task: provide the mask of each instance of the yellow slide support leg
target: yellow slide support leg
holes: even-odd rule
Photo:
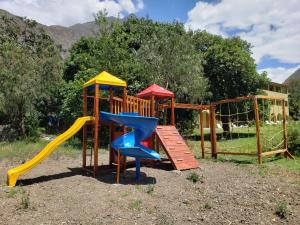
[[[8,171],[7,174],[7,185],[11,187],[15,186],[19,176],[25,173],[33,168],[43,161],[46,158],[61,144],[67,140],[79,131],[83,126],[86,122],[95,120],[94,119],[94,117],[88,116],[84,117],[79,117],[69,129],[57,137],[52,141],[43,149],[35,156],[32,159],[21,165]]]

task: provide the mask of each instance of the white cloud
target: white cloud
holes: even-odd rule
[[[289,69],[282,67],[270,68],[266,68],[258,71],[261,72],[265,71],[267,72],[269,77],[273,82],[282,83],[294,72],[299,68],[300,68],[300,65],[297,66]]]
[[[285,63],[300,63],[300,4],[299,0],[238,0],[223,0],[217,4],[211,4],[200,1],[188,13],[188,19],[186,26],[194,30],[198,29],[207,31],[215,34],[229,36],[228,30],[234,31],[241,37],[249,42],[253,45],[253,56],[258,64],[263,56],[268,56]]]
[[[94,19],[94,15],[100,10],[106,9],[108,16],[118,16],[123,17],[125,13],[133,13],[137,12],[142,9],[143,9],[144,5],[143,0],[135,0],[137,1],[129,0],[0,0],[0,8],[8,11],[16,15],[21,16],[25,16],[31,19],[33,19],[43,24],[50,25],[63,25],[68,26],[72,25],[76,23],[80,23],[90,21]]]

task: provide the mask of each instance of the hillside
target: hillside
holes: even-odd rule
[[[68,51],[72,45],[74,43],[80,39],[82,37],[95,36],[98,31],[98,26],[94,23],[96,22],[85,22],[87,23],[78,24],[68,27],[54,25],[52,26],[48,26],[41,24],[38,23],[38,26],[44,29],[55,42],[57,45],[61,47],[62,51],[61,53],[63,57],[66,57]],[[13,18],[15,22],[16,22],[22,26],[23,24],[21,17],[12,14],[4,10],[0,9],[0,16],[6,15],[10,18]],[[110,17],[109,20],[112,20],[116,18]]]
[[[293,80],[299,80],[300,78],[300,68],[298,69],[283,82],[286,84],[287,84]]]

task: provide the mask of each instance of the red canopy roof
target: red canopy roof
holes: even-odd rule
[[[174,97],[174,93],[168,90],[167,90],[160,86],[155,84],[154,84],[150,86],[149,87],[142,91],[137,94],[137,97],[142,98],[148,98],[152,96],[153,94],[156,97],[160,98],[169,97]]]

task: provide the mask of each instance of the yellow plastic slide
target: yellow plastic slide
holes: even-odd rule
[[[14,187],[20,175],[21,175],[28,171],[39,164],[41,162],[55,150],[58,146],[78,132],[86,122],[95,120],[94,119],[94,117],[88,116],[84,117],[79,117],[71,127],[66,131],[57,137],[52,141],[34,157],[29,161],[17,167],[12,169],[7,172],[7,185],[11,187]]]

